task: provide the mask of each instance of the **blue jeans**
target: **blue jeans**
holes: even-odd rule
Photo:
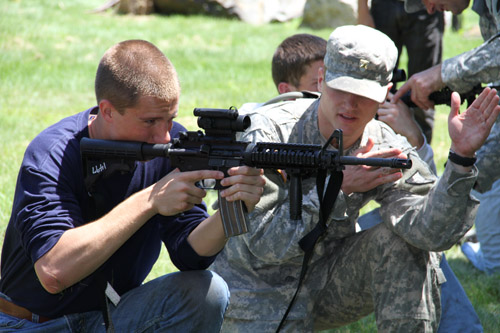
[[[491,190],[482,194],[475,192],[474,193],[480,201],[480,204],[476,216],[475,225],[478,242],[480,243],[480,248],[484,271],[489,274],[500,273],[500,180],[498,180],[493,183]]]
[[[153,280],[124,294],[116,307],[110,303],[109,309],[112,317],[112,323],[116,332],[219,332],[229,300],[229,292],[226,282],[218,275],[210,271],[189,271],[172,273]],[[42,323],[35,323],[0,313],[0,332],[24,331],[37,332],[105,332],[105,327],[101,310],[68,315]]]
[[[440,265],[440,266],[447,280],[446,282],[441,285],[441,300],[442,312],[440,324],[438,331],[442,333],[449,332],[483,332],[483,329],[478,317],[463,288],[449,265],[444,255]]]
[[[441,285],[441,319],[438,331],[439,333],[456,332],[483,332],[483,328],[475,311],[459,281],[449,265],[444,255],[439,265],[447,281]],[[365,214],[358,219],[358,225],[361,230],[365,230],[374,226],[382,222],[378,208]]]

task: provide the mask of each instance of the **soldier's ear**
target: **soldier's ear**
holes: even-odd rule
[[[113,114],[116,110],[110,101],[106,99],[104,99],[99,102],[99,112],[101,116],[104,120],[109,121],[107,122],[112,121],[112,119],[114,115]]]
[[[296,91],[295,87],[292,85],[286,82],[280,82],[278,85],[278,90],[279,94],[287,93],[288,92]]]
[[[389,94],[390,93],[393,86],[393,82],[389,82],[389,83],[387,87],[387,92],[386,96],[384,100],[388,100]]]
[[[324,77],[325,73],[324,71],[324,67],[319,67],[318,72],[318,77],[317,88],[319,92],[322,92],[322,85],[324,81]]]

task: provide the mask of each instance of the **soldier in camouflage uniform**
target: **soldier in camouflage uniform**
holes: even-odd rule
[[[500,7],[500,0],[474,0],[472,8],[480,17],[479,23],[482,36],[485,42],[478,47],[454,57],[446,60],[442,64],[413,76],[400,89],[394,98],[398,98],[411,88],[412,98],[419,106],[425,105],[429,106],[431,102],[427,98],[430,93],[446,86],[456,91],[463,93],[469,91],[476,85],[480,83],[497,83],[500,79]],[[493,184],[499,177],[500,148],[498,144],[500,136],[500,124],[496,124],[484,145],[478,152],[477,157],[478,161],[476,165],[480,172],[476,189],[481,195],[477,195],[481,201],[476,220],[476,230],[479,243],[466,243],[462,245],[462,250],[476,267],[488,273],[500,272],[500,182]],[[458,15],[469,6],[470,0],[426,0],[425,4],[420,0],[406,0],[405,5],[408,12],[426,8],[428,12],[449,10]]]
[[[412,99],[420,108],[427,109],[433,107],[433,103],[428,98],[429,94],[446,86],[455,91],[462,93],[469,92],[476,84],[494,82],[500,80],[500,57],[497,56],[500,50],[500,5],[499,0],[475,0],[472,8],[480,15],[480,26],[482,36],[486,41],[478,47],[449,59],[444,60],[442,64],[434,66],[422,72],[412,75],[409,79],[398,91],[394,96],[394,100],[398,99],[410,90]],[[421,0],[406,0],[405,7],[408,12],[414,12],[426,8],[429,13],[437,11],[449,10],[454,14],[459,14],[469,6],[470,0],[425,0],[426,6]]]
[[[403,171],[355,166],[379,174],[383,185],[363,184],[363,179],[345,179],[332,212],[327,218],[327,233],[317,244],[300,292],[282,329],[289,332],[307,332],[337,327],[356,321],[374,311],[379,331],[402,332],[429,332],[437,330],[440,316],[440,284],[443,280],[437,251],[443,251],[456,243],[471,226],[478,203],[469,193],[477,177],[477,168],[449,162],[442,177],[437,179],[406,140],[387,125],[373,118],[380,103],[386,98],[397,55],[396,47],[388,37],[377,30],[363,26],[344,26],[336,29],[329,38],[325,60],[325,70],[320,73],[321,97],[317,99],[301,99],[272,104],[251,113],[252,124],[241,139],[255,142],[267,141],[315,144],[324,144],[335,128],[343,128],[346,154],[364,157],[410,157],[413,162],[412,169]],[[276,330],[297,287],[304,253],[297,243],[318,223],[319,201],[314,178],[303,180],[303,205],[302,220],[291,220],[288,184],[278,172],[268,172],[264,196],[250,215],[249,233],[231,238],[211,268],[223,276],[230,288],[231,298],[223,326],[223,332],[271,332]],[[485,140],[500,109],[495,91],[487,89],[466,112],[459,116],[456,101],[450,118],[450,134],[454,151],[464,157],[471,157]],[[380,203],[383,223],[363,232],[355,233],[355,222],[362,207],[372,199]]]

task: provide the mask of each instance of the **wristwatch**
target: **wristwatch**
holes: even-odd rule
[[[465,167],[469,167],[475,164],[475,163],[477,159],[476,157],[468,158],[470,157],[464,157],[459,155],[452,150],[450,149],[448,157],[448,161],[449,160],[458,165],[464,166]]]

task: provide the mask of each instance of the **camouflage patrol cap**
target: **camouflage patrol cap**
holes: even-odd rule
[[[378,30],[362,25],[348,25],[339,27],[332,32],[327,43],[327,50],[324,61],[325,67],[325,82],[328,87],[366,97],[376,101],[382,103],[386,97],[393,70],[396,63],[398,52],[396,47],[390,38]]]
[[[426,9],[425,5],[423,4],[422,0],[405,0],[405,11],[408,13],[412,13],[420,11]]]

